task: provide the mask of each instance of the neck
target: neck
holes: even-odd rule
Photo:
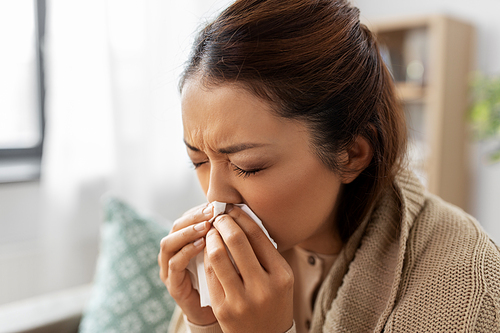
[[[305,250],[316,253],[329,255],[334,254],[338,254],[341,250],[343,246],[343,243],[338,233],[339,232],[326,233],[314,236],[297,245],[298,246]]]

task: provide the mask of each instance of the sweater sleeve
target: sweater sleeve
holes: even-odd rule
[[[177,306],[171,318],[170,324],[169,326],[168,333],[222,333],[220,326],[217,322],[213,324],[205,326],[196,325],[188,321],[186,317],[180,308]]]
[[[186,333],[188,332],[184,322],[182,310],[180,309],[177,305],[172,316],[170,320],[169,328],[168,329],[168,333]]]
[[[187,327],[188,327],[188,331],[186,332],[195,333],[223,333],[222,329],[218,323],[215,323],[211,325],[205,326],[201,326],[195,325],[189,322],[185,316],[184,317],[184,321]],[[295,323],[294,321],[292,327],[285,332],[286,333],[296,333],[296,328]]]
[[[182,310],[178,307],[176,307],[171,319],[168,331],[168,333],[222,333],[222,331],[218,323],[211,324],[213,325],[203,326],[195,325],[189,322],[182,312]],[[296,326],[294,320],[292,327],[284,333],[296,333]]]
[[[222,333],[221,326],[217,323],[207,326],[201,326],[195,325],[191,323],[184,317],[184,321],[185,323],[188,327],[188,332],[195,333]],[[291,328],[284,333],[296,333],[296,329],[295,322],[293,322],[293,324]]]
[[[474,332],[478,333],[495,332],[500,332],[500,249],[491,241],[486,248],[482,269],[483,278],[483,282],[486,288],[486,292],[483,296],[477,317]]]
[[[477,333],[500,332],[500,312],[493,299],[489,294],[484,295],[482,303],[476,320],[474,332]]]
[[[188,328],[188,332],[193,333],[222,333],[222,330],[218,322],[216,322],[213,324],[205,326],[196,325],[188,321],[186,317],[184,316],[183,315],[185,324]]]

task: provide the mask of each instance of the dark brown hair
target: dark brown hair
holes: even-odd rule
[[[352,145],[357,136],[363,136],[372,146],[374,155],[368,167],[352,182],[346,185],[341,200],[337,226],[345,242],[354,231],[382,191],[391,185],[400,166],[406,147],[406,127],[404,115],[396,98],[392,78],[383,61],[374,37],[367,27],[359,22],[359,10],[344,0],[237,0],[201,31],[194,45],[193,51],[180,83],[181,90],[185,81],[194,76],[208,86],[230,83],[240,84],[257,96],[271,103],[278,116],[301,121],[309,128],[315,152],[323,162],[333,170],[342,174],[342,163],[339,159],[340,153]]]

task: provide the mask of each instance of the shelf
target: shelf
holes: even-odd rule
[[[396,85],[401,101],[408,102],[423,100],[426,98],[426,88],[421,85],[413,83],[401,82],[397,82]]]
[[[468,167],[466,114],[468,106],[468,81],[473,60],[474,40],[474,29],[470,24],[447,16],[437,15],[389,19],[367,23],[377,37],[382,57],[396,82],[396,90],[404,109],[409,129],[408,161],[411,167],[423,181],[429,191],[467,211],[469,199],[469,172]]]

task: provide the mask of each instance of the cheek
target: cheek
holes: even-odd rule
[[[283,173],[267,178],[258,184],[254,182],[255,188],[249,189],[243,196],[255,212],[262,220],[273,239],[283,248],[293,246],[305,240],[319,230],[329,226],[333,229],[334,225],[333,216],[338,193],[341,184],[336,175],[320,166],[314,165],[314,167],[304,168],[288,173]]]

